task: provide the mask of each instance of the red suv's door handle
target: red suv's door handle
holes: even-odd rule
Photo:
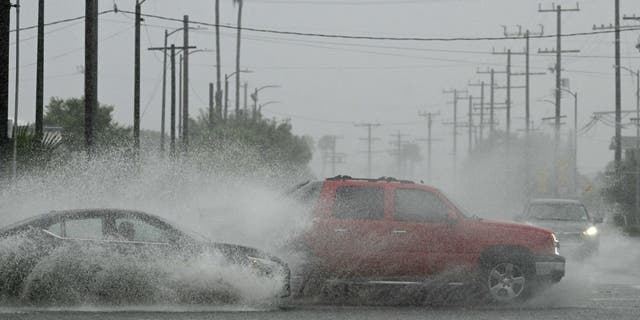
[[[336,233],[344,233],[348,231],[348,229],[344,228],[335,228],[334,231]]]
[[[405,234],[408,232],[405,230],[392,230],[392,233],[395,234]]]

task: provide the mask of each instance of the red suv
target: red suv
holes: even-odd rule
[[[370,179],[356,179],[346,176],[339,176],[329,179],[302,184],[292,193],[294,197],[310,205],[313,217],[312,227],[304,234],[304,247],[309,257],[299,277],[298,295],[315,294],[331,280],[362,285],[407,285],[428,286],[431,280],[446,274],[450,285],[479,284],[484,293],[499,303],[524,299],[529,295],[534,284],[541,282],[558,282],[565,274],[565,259],[558,254],[558,242],[554,234],[546,229],[516,223],[489,221],[467,215],[441,192],[430,186],[390,178]]]

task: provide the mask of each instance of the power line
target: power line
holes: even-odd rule
[[[50,22],[44,24],[44,26],[49,26],[54,25],[81,20],[85,18],[85,15],[75,17],[58,20],[57,20]],[[25,27],[19,28],[20,31],[30,30],[33,29],[37,29],[38,25],[36,24],[37,25],[33,25]],[[98,11],[98,16],[105,14],[115,12],[113,11],[115,10],[111,9],[110,10],[106,10],[99,12]],[[13,29],[9,31],[14,33],[17,29]]]
[[[359,40],[394,41],[440,41],[444,42],[451,41],[486,41],[509,40],[523,39],[523,36],[486,37],[403,37],[353,35],[343,34],[315,33],[269,29],[248,27],[240,27],[228,25],[209,23],[197,21],[190,21],[191,24],[213,27],[217,27],[235,30],[248,31],[260,33],[276,34],[298,36]],[[612,33],[615,31],[609,30],[599,30],[593,31],[561,34],[560,37],[573,37]],[[150,14],[141,14],[145,17],[174,22],[182,22],[182,19]],[[550,38],[554,38],[558,35],[537,35],[529,37],[539,39]],[[619,31],[631,31],[640,30],[640,26],[626,29]],[[126,10],[118,10],[121,12],[131,14],[136,14]]]

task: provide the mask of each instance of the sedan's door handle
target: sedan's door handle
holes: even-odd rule
[[[335,228],[334,231],[336,233],[344,233],[348,231],[348,229],[344,228]]]
[[[395,234],[405,234],[408,232],[405,230],[392,230],[392,233]]]

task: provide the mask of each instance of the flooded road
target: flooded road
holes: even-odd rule
[[[639,256],[633,248],[637,246],[638,241],[611,235],[604,239],[599,255],[580,261],[569,261],[567,275],[561,282],[541,293],[524,304],[513,306],[487,305],[470,304],[463,301],[453,301],[445,305],[407,306],[338,305],[320,301],[312,303],[287,302],[284,307],[266,306],[143,306],[117,307],[80,307],[57,309],[46,309],[34,307],[22,307],[18,308],[6,307],[0,308],[0,319],[23,319],[27,320],[46,319],[84,319],[115,320],[174,319],[178,320],[205,319],[403,319],[578,319],[637,319],[640,312],[640,273],[630,266],[637,265]]]

